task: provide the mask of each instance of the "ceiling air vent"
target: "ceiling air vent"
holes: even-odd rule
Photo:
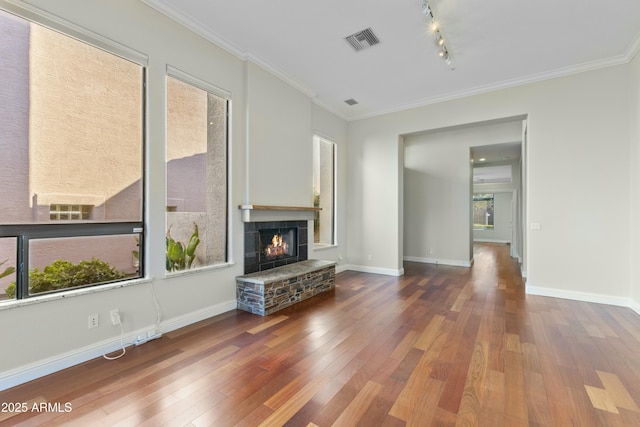
[[[356,100],[351,98],[352,99],[348,99],[344,101],[344,102],[350,106],[352,106],[358,104],[358,100],[357,102]]]
[[[379,39],[373,32],[370,27],[366,29],[353,34],[345,38],[354,49],[355,51],[359,51],[364,49],[375,45],[380,43]]]

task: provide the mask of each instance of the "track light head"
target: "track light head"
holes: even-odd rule
[[[434,15],[432,10],[429,4],[428,0],[422,0],[422,12],[427,19],[429,19],[429,27],[430,31],[434,33],[434,41],[438,49],[438,56],[442,58],[445,62],[453,71],[454,67],[451,66],[451,61],[448,50],[445,44],[445,40],[440,31],[440,26]]]
[[[428,3],[424,2],[422,5],[422,12],[425,16],[429,17],[433,17],[432,12]]]

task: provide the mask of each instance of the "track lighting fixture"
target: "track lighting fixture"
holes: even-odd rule
[[[430,31],[434,34],[434,39],[435,43],[438,48],[438,54],[452,70],[454,69],[451,65],[451,61],[448,50],[445,44],[445,40],[443,36],[438,22],[435,18],[433,14],[432,10],[429,4],[426,0],[422,0],[422,12],[429,21],[429,27]]]

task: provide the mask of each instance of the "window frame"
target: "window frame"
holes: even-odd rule
[[[82,223],[26,224],[14,225],[0,225],[0,238],[16,238],[17,242],[16,275],[16,295],[15,300],[19,300],[54,293],[61,293],[73,290],[99,286],[122,281],[137,280],[145,277],[144,248],[144,228],[142,222],[130,222],[96,223],[84,222]],[[53,239],[71,237],[92,237],[116,235],[130,234],[138,238],[139,254],[138,277],[126,278],[121,280],[99,283],[88,284],[81,286],[31,295],[28,290],[29,256],[29,240]]]
[[[314,250],[338,246],[337,237],[337,179],[338,161],[337,157],[338,149],[337,143],[333,139],[318,132],[314,132],[313,139],[313,144],[319,143],[317,144],[325,143],[330,144],[332,148],[332,152],[331,156],[332,166],[331,177],[332,181],[331,190],[331,200],[332,206],[331,217],[331,242],[315,242],[315,225],[313,229],[314,233],[313,245]],[[311,172],[315,174],[315,158],[314,161],[314,167]],[[316,211],[316,215],[321,215],[321,211]],[[322,162],[322,158],[318,158],[318,163]],[[315,157],[315,146],[313,152]],[[322,224],[320,221],[320,226],[322,229]]]
[[[148,94],[147,90],[148,72],[148,57],[139,52],[63,19],[31,5],[18,5],[4,0],[0,0],[0,10],[32,24],[36,24],[133,63],[141,67],[141,91],[140,95],[141,107],[140,140],[141,166],[141,188],[140,221],[130,221],[100,222],[89,220],[52,221],[48,223],[0,224],[0,238],[16,238],[16,294],[15,299],[0,301],[0,303],[14,303],[18,301],[50,294],[59,294],[76,290],[107,285],[119,282],[137,281],[146,277],[145,255],[145,244],[147,180],[146,175],[147,149],[147,134]],[[138,239],[138,257],[137,276],[113,281],[91,284],[30,295],[28,280],[29,270],[29,241],[36,239],[50,239],[76,237],[93,237],[129,234]]]
[[[495,192],[474,192],[472,196],[473,216],[474,221],[472,225],[474,231],[491,231],[495,229]],[[491,201],[493,206],[492,211],[492,224],[482,227],[476,227],[475,216],[475,202],[481,202],[483,201]],[[489,195],[492,197],[478,197],[481,196],[486,196]]]
[[[198,266],[188,269],[172,271],[164,270],[164,277],[170,277],[223,268],[234,265],[232,245],[232,223],[231,219],[232,211],[231,183],[232,177],[232,154],[231,150],[232,132],[232,93],[167,63],[165,75],[165,116],[167,112],[168,103],[166,91],[169,77],[199,89],[207,93],[218,97],[224,100],[226,104],[225,126],[226,130],[225,153],[225,165],[226,169],[225,190],[226,199],[224,208],[225,212],[225,260],[221,262]],[[168,204],[170,200],[180,203],[185,201],[168,198],[167,189],[169,183],[165,182],[165,230],[167,226],[167,213],[174,212],[173,205]],[[165,121],[165,151],[168,144],[166,128],[167,124]],[[167,165],[166,154],[165,156],[165,174]],[[162,253],[166,255],[166,250]]]

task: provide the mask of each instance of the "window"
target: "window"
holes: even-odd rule
[[[228,199],[227,157],[228,143],[228,94],[181,71],[169,68],[167,79],[167,143],[166,172],[167,176],[166,225],[167,232],[166,267],[168,272],[227,263]]]
[[[46,293],[142,277],[144,264],[137,262],[143,248],[143,175],[144,59],[134,54],[126,60],[125,48],[113,46],[114,54],[103,40],[73,30],[74,37],[67,36],[61,23],[49,22],[61,31],[53,30],[0,9],[0,150],[4,164],[0,169],[0,198],[4,201],[0,217],[0,299],[22,299]],[[87,271],[100,272],[87,276]],[[17,5],[14,12],[22,13]]]
[[[336,154],[335,143],[316,135],[313,140],[313,193],[314,207],[322,209],[315,212],[314,227],[314,243],[316,247],[327,245],[335,245],[335,188]]]
[[[494,194],[490,193],[474,193],[473,198],[473,224],[474,230],[486,230],[494,228]]]
[[[67,220],[87,220],[91,219],[92,205],[71,205],[51,204],[49,212],[50,220],[54,221]]]

